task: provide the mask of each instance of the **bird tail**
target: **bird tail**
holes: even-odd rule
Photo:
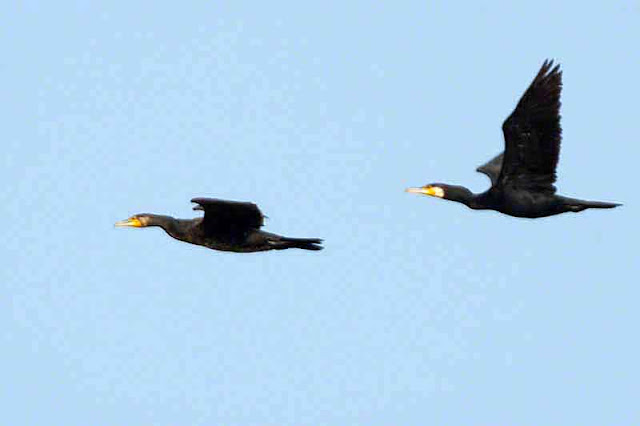
[[[570,199],[568,197],[566,204],[569,208],[569,210],[575,212],[579,212],[589,208],[608,209],[617,207],[623,205],[618,203],[605,202]]]
[[[585,203],[588,208],[603,208],[607,209],[612,208],[623,205],[619,203],[604,202],[594,201],[588,201]]]
[[[324,249],[320,244],[322,243],[323,239],[311,238],[294,238],[282,237],[279,241],[279,245],[278,249],[297,248],[301,249],[318,251]]]

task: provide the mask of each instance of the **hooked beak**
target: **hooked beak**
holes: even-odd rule
[[[404,191],[411,193],[427,195],[442,198],[444,197],[444,191],[442,188],[435,186],[427,186],[425,187],[418,187],[408,188]]]
[[[134,217],[135,218],[130,218],[125,220],[119,221],[115,223],[115,227],[141,227],[143,226],[140,220],[139,219]]]
[[[422,187],[410,187],[405,190],[405,192],[419,194],[426,194],[426,189]]]

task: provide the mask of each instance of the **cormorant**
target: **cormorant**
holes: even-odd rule
[[[118,227],[141,227],[156,226],[160,227],[175,239],[221,251],[244,252],[254,252],[295,248],[310,250],[322,250],[321,239],[289,238],[259,230],[263,225],[263,215],[255,203],[241,202],[207,198],[195,198],[190,201],[199,204],[192,209],[204,211],[204,217],[192,219],[177,219],[167,216],[151,214],[137,214],[114,225]]]
[[[590,208],[611,208],[621,205],[616,203],[589,201],[564,197],[555,194],[556,168],[560,151],[561,131],[559,110],[562,81],[562,73],[557,65],[552,68],[553,61],[545,60],[538,73],[519,101],[515,109],[502,125],[505,142],[505,151],[475,170],[490,177],[492,185],[485,193],[475,194],[465,187],[438,183],[434,183],[418,188],[407,188],[407,192],[429,195],[465,204],[472,209],[485,209],[494,210],[516,217],[535,218],[548,216],[569,212],[578,212]]]

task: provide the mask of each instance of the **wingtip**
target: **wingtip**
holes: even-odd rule
[[[545,74],[551,74],[560,73],[561,75],[560,64],[555,62],[555,59],[551,59],[547,58],[544,62],[542,68],[545,69]]]
[[[198,204],[197,205],[192,207],[192,208],[194,211],[199,210],[203,210],[203,208],[198,201],[200,199],[198,198],[193,198],[189,201],[192,203]]]

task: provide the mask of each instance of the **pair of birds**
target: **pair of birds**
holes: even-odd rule
[[[560,96],[562,85],[562,73],[557,65],[553,68],[553,61],[547,60],[519,101],[515,109],[502,125],[505,142],[505,151],[477,169],[491,179],[492,186],[483,193],[475,194],[465,187],[440,183],[435,183],[416,188],[408,188],[407,192],[432,196],[462,203],[472,209],[495,210],[511,216],[529,218],[538,218],[569,212],[578,212],[591,208],[611,208],[621,205],[616,203],[582,200],[556,195],[555,181],[561,141],[560,110]],[[151,214],[138,214],[124,221],[116,222],[116,226],[144,227],[159,226],[175,239],[221,251],[250,252],[296,248],[308,250],[322,250],[321,239],[289,238],[259,230],[263,225],[263,215],[254,203],[204,198],[195,198],[190,201],[198,204],[193,210],[204,210],[204,217],[188,220],[175,219],[171,217]]]

